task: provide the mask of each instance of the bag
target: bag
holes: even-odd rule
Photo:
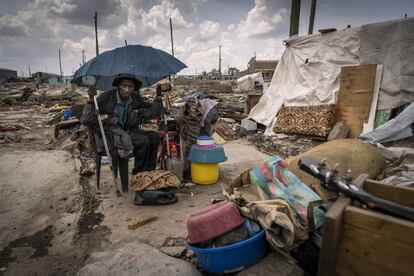
[[[167,187],[168,188],[164,188],[156,190],[152,190],[136,191],[135,194],[134,205],[163,205],[170,204],[174,203],[178,201],[178,198],[176,196],[176,190],[175,188]]]

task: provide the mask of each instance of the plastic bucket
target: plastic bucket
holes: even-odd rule
[[[217,182],[219,177],[219,173],[218,164],[216,163],[199,163],[191,162],[191,176],[192,182],[196,183],[197,184],[208,185],[213,184]]]
[[[200,266],[205,270],[212,273],[227,273],[239,271],[257,263],[263,258],[266,252],[266,246],[265,231],[263,228],[258,234],[246,240],[228,246],[217,248],[203,248],[197,247],[193,244],[188,244],[188,248],[194,252],[197,256]]]

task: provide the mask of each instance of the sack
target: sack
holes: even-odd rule
[[[168,188],[164,188],[156,190],[152,190],[136,191],[135,194],[134,205],[163,205],[170,204],[174,203],[178,201],[178,198],[176,196],[176,190],[175,188],[167,187]]]

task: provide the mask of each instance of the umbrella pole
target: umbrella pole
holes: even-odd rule
[[[101,116],[99,113],[99,108],[97,102],[96,96],[94,96],[95,112],[96,112],[99,126],[103,140],[104,146],[106,153],[107,156],[110,163],[110,167],[112,174],[113,179],[116,190],[116,192],[118,196],[121,196],[122,194],[121,190],[119,189],[119,185],[118,180],[115,174],[114,168],[113,167],[112,158],[110,154],[108,145],[102,122]]]
[[[163,117],[164,117],[165,131],[165,135],[167,151],[167,159],[170,158],[171,155],[170,154],[169,137],[168,130],[168,123],[167,116],[164,112]],[[163,104],[166,109],[167,107],[167,106],[165,102],[164,103],[165,98],[163,98]]]

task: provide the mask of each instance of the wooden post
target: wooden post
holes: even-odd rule
[[[308,34],[312,34],[313,32],[314,22],[315,14],[316,4],[317,0],[312,0],[310,14],[309,23]]]
[[[298,34],[299,28],[300,10],[300,8],[301,0],[292,0],[291,12],[290,21],[290,28],[289,35],[290,37],[294,35]]]
[[[125,40],[125,46],[129,45],[127,44],[127,40]]]
[[[221,55],[221,47],[223,46],[219,45],[219,79],[221,80],[222,73],[221,70],[221,60],[222,62]]]
[[[31,77],[32,76],[31,71],[30,65],[28,65],[29,77]]]
[[[97,13],[95,10],[94,21],[95,27],[95,31],[96,47],[96,56],[100,55],[99,54],[98,38],[97,23]]]
[[[86,51],[82,50],[82,65],[85,64],[85,52]]]
[[[170,28],[171,44],[171,48],[172,54],[174,57],[174,50],[173,35],[172,20],[170,17]]]
[[[59,48],[59,60],[60,74],[62,78],[63,76],[63,74],[61,60],[61,51]]]

